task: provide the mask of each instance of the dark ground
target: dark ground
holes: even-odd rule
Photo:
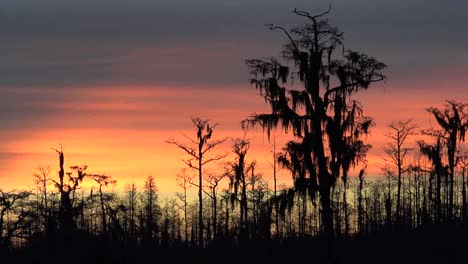
[[[409,263],[468,263],[468,231],[459,229],[445,227],[433,228],[429,229],[388,234],[374,234],[370,236],[366,236],[335,240],[331,261],[328,257],[326,243],[323,239],[318,239],[258,242],[250,242],[241,248],[232,248],[218,244],[203,250],[192,248],[167,248],[157,247],[150,249],[132,249],[110,246],[95,240],[79,241],[71,241],[53,246],[47,246],[43,243],[38,243],[37,246],[10,251],[0,248],[0,263],[45,263],[50,264],[59,263],[64,264],[87,263],[201,263],[281,263],[289,264],[294,262],[319,263],[390,263],[394,264]],[[74,246],[64,247],[65,244]]]

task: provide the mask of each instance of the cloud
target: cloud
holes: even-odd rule
[[[0,50],[2,57],[0,64],[0,87],[39,86],[68,86],[99,83],[114,83],[199,84],[245,84],[247,79],[243,63],[244,58],[255,56],[261,57],[277,55],[281,44],[287,40],[278,32],[271,32],[264,27],[264,23],[274,23],[289,27],[304,21],[290,12],[295,7],[308,10],[312,13],[326,10],[328,3],[311,3],[305,0],[287,1],[223,1],[203,0],[199,1],[101,0],[59,1],[7,0],[2,3],[0,18],[2,34],[0,38]],[[461,33],[468,22],[465,12],[468,7],[466,1],[451,1],[450,5],[437,1],[396,1],[343,0],[334,2],[330,20],[345,31],[346,47],[370,53],[387,63],[392,69],[392,78],[405,77],[407,71],[418,73],[448,65],[464,65],[468,56],[465,48],[468,43],[468,35]],[[138,52],[145,49],[148,53]],[[179,48],[176,53],[173,47]]]

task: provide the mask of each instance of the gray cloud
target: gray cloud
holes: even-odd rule
[[[295,7],[316,12],[327,9],[327,2],[318,4],[303,0],[288,1],[244,0],[240,1],[188,0],[169,1],[139,0],[130,1],[118,0],[81,0],[69,1],[47,0],[40,1],[26,0],[4,0],[0,6],[0,55],[2,59],[0,63],[0,86],[61,86],[99,82],[130,83],[189,83],[202,85],[207,84],[245,83],[246,79],[243,61],[246,57],[275,55],[279,44],[285,40],[280,34],[266,30],[262,24],[273,23],[290,26],[303,21],[289,12]],[[467,20],[468,2],[459,0],[448,3],[441,1],[342,0],[333,2],[333,9],[330,19],[345,32],[347,47],[368,52],[380,58],[392,67],[393,78],[406,74],[405,66],[410,65],[413,72],[422,72],[430,68],[463,65],[467,57],[464,47],[468,44],[468,35],[463,33]],[[173,45],[186,48],[171,58],[162,54],[141,54],[130,64],[138,66],[135,61],[152,59],[155,71],[130,72],[124,77],[118,67],[129,62],[125,59],[129,51],[149,47],[160,48],[163,52]],[[252,48],[249,44],[263,45],[264,50]],[[167,61],[179,66],[163,67]],[[199,52],[193,44],[206,47]],[[194,72],[192,68],[206,69],[202,72]],[[226,45],[213,45],[220,42]]]
[[[215,87],[219,89],[227,85],[243,85],[248,89],[248,77],[244,64],[244,59],[255,56],[262,57],[278,54],[280,47],[286,40],[279,32],[271,32],[264,27],[264,23],[274,23],[290,27],[304,21],[290,12],[295,7],[313,12],[320,12],[327,9],[328,2],[314,3],[304,0],[285,1],[275,0],[240,0],[236,1],[194,0],[69,0],[3,0],[0,5],[0,108],[1,128],[26,127],[55,115],[53,110],[31,108],[26,102],[42,101],[47,102],[62,101],[74,87],[80,86],[145,84],[150,85],[186,85]],[[468,1],[454,0],[449,4],[443,1],[428,0],[334,0],[330,20],[344,31],[346,47],[366,52],[377,57],[389,65],[389,82],[395,84],[417,82],[421,77],[438,79],[442,76],[426,74],[454,68],[466,67],[468,37],[465,27],[468,23]],[[45,88],[57,89],[57,93],[43,92]],[[28,88],[22,93],[15,93],[17,88]]]

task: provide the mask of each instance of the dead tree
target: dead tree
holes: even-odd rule
[[[397,193],[396,210],[395,214],[397,222],[400,222],[401,210],[401,199],[402,177],[407,165],[406,164],[406,159],[407,155],[412,148],[406,147],[406,142],[409,136],[415,135],[415,130],[417,127],[412,120],[407,120],[403,121],[395,121],[386,126],[391,130],[386,136],[392,140],[387,143],[384,149],[385,153],[389,157],[384,160],[396,167],[397,171]]]
[[[213,234],[213,238],[216,240],[218,236],[218,210],[217,212],[218,206],[218,191],[219,183],[228,175],[225,173],[217,174],[213,173],[209,173],[205,178],[205,180],[208,184],[208,187],[210,191],[206,193],[211,199],[212,201],[212,220]]]
[[[176,175],[176,179],[177,183],[178,186],[183,189],[183,193],[182,194],[178,193],[176,194],[181,201],[183,202],[184,220],[185,243],[188,243],[188,229],[187,208],[187,191],[192,185],[191,183],[194,177],[195,176],[189,175],[187,175],[187,173],[186,169],[182,169],[182,173]]]
[[[41,215],[43,219],[44,231],[45,229],[47,234],[48,224],[49,215],[48,192],[48,185],[50,179],[49,177],[51,170],[52,170],[50,166],[38,166],[34,175],[34,180],[37,187],[37,190],[39,194],[37,198],[38,199],[40,200],[41,208],[40,207],[41,213]]]
[[[177,141],[174,139],[170,139],[165,142],[172,144],[183,150],[187,154],[189,155],[189,158],[184,160],[187,166],[192,169],[198,171],[198,198],[199,202],[198,221],[198,246],[203,248],[203,174],[203,166],[211,162],[223,159],[227,155],[217,155],[208,159],[205,156],[217,146],[225,142],[228,139],[215,140],[211,140],[213,130],[217,125],[210,124],[208,120],[204,120],[199,118],[192,118],[192,122],[196,129],[197,138],[195,140],[189,137],[185,137],[191,142],[188,144]]]
[[[129,234],[130,240],[132,244],[136,243],[136,234],[137,230],[136,223],[137,205],[138,207],[137,200],[137,194],[138,194],[136,185],[137,184],[133,183],[128,185],[125,187],[127,203],[129,218]]]
[[[73,210],[72,197],[69,196],[74,194],[75,192],[81,182],[82,182],[86,175],[85,171],[88,167],[86,165],[78,166],[73,166],[69,167],[78,175],[74,176],[72,172],[66,172],[67,178],[65,178],[64,163],[64,154],[62,146],[61,146],[60,150],[56,149],[52,149],[59,155],[59,179],[58,181],[51,179],[58,190],[60,194],[59,219],[59,230],[61,231],[65,238],[69,238],[75,229],[75,223],[73,217]]]

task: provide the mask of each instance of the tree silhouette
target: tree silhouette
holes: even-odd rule
[[[345,51],[340,59],[334,59],[336,49],[342,46],[342,34],[337,28],[330,25],[325,17],[330,10],[318,15],[312,15],[304,11],[294,10],[294,14],[304,17],[308,20],[304,25],[287,30],[280,26],[268,25],[271,30],[280,30],[288,37],[289,41],[282,54],[288,61],[293,62],[297,72],[292,72],[289,67],[281,63],[276,59],[263,60],[253,59],[247,61],[247,65],[253,77],[250,82],[258,89],[265,100],[271,107],[271,113],[263,114],[255,114],[243,121],[244,128],[259,126],[264,128],[269,138],[271,130],[279,126],[287,133],[290,129],[298,141],[289,144],[294,147],[294,151],[302,157],[303,169],[298,174],[300,179],[307,179],[313,191],[318,191],[320,195],[322,224],[323,232],[333,238],[333,215],[331,201],[331,189],[340,174],[341,166],[338,155],[332,153],[339,150],[344,152],[343,146],[338,145],[345,139],[340,136],[336,141],[332,140],[335,134],[349,135],[362,117],[357,109],[353,110],[356,104],[352,97],[354,93],[367,89],[372,83],[384,80],[383,70],[386,66],[374,58],[354,51]],[[289,79],[298,77],[300,84],[295,83],[289,89],[280,85],[287,83]],[[362,125],[370,125],[369,120],[363,120]]]
[[[105,236],[107,232],[107,223],[106,208],[104,198],[104,194],[102,188],[111,185],[115,185],[117,180],[113,180],[111,176],[103,174],[93,174],[91,175],[87,175],[91,178],[99,185],[99,190],[98,188],[101,209],[102,225],[102,232]]]
[[[365,175],[365,168],[360,170],[358,178],[359,181],[357,198],[358,202],[357,204],[358,218],[357,223],[358,221],[358,227],[359,233],[363,233],[364,227],[364,216],[363,197],[363,191],[364,185],[365,179],[364,181]]]
[[[136,222],[137,206],[138,206],[137,201],[137,194],[138,194],[136,185],[137,184],[134,183],[127,185],[125,189],[126,194],[127,204],[126,205],[128,209],[129,219],[129,233],[130,243],[134,246],[136,242],[137,228]]]
[[[146,179],[144,186],[144,232],[143,236],[145,246],[152,246],[156,237],[158,225],[157,227],[157,220],[159,213],[158,197],[156,184],[153,176],[149,175]]]
[[[181,173],[176,175],[176,179],[177,183],[178,186],[183,189],[183,193],[178,193],[176,194],[183,203],[184,221],[184,227],[185,243],[188,243],[188,229],[187,208],[187,204],[188,206],[187,197],[187,189],[191,187],[192,185],[191,183],[194,177],[195,176],[187,175],[186,169],[182,169]]]
[[[386,159],[386,161],[397,167],[397,194],[396,213],[395,215],[398,223],[400,221],[401,211],[401,195],[402,177],[403,173],[406,169],[406,158],[411,148],[405,146],[407,140],[410,135],[415,135],[415,130],[417,127],[412,120],[407,120],[403,121],[395,121],[386,126],[391,130],[386,136],[391,139],[391,142],[387,143],[384,150],[387,155],[389,159]]]
[[[229,177],[230,179],[229,187],[232,193],[231,202],[233,206],[237,200],[239,201],[240,207],[240,221],[239,223],[241,236],[241,240],[247,237],[248,210],[247,191],[247,175],[249,171],[253,169],[254,163],[247,163],[245,158],[250,146],[250,142],[245,139],[234,139],[232,147],[232,151],[236,156],[236,161],[230,164],[232,170]]]
[[[65,180],[64,161],[64,154],[62,146],[61,146],[60,150],[56,149],[52,149],[59,155],[59,181],[51,179],[58,190],[60,194],[59,221],[60,224],[59,229],[66,240],[70,238],[75,229],[75,223],[73,217],[73,204],[72,199],[69,195],[74,195],[76,190],[86,175],[84,170],[88,169],[86,165],[78,166],[73,166],[69,167],[78,175],[74,176],[72,172],[66,172],[67,178]]]
[[[448,178],[449,182],[448,197],[449,201],[448,214],[449,219],[453,221],[454,199],[454,183],[455,167],[457,163],[455,154],[456,155],[458,143],[464,141],[466,132],[468,129],[468,104],[461,103],[448,100],[443,110],[431,107],[426,110],[434,116],[442,131],[438,132],[445,142],[448,161]],[[428,130],[426,133],[431,134]]]
[[[442,160],[442,144],[440,135],[434,135],[436,138],[436,143],[432,145],[428,144],[423,141],[418,141],[420,152],[428,158],[431,162],[433,166],[433,173],[436,177],[435,196],[435,222],[441,222],[442,212],[441,196],[442,178],[447,176],[447,172]],[[430,198],[432,195],[432,186],[430,186],[429,192]]]
[[[5,219],[9,213],[16,210],[20,202],[28,198],[32,193],[25,191],[16,192],[15,190],[11,191],[4,191],[0,190],[0,245],[7,248],[11,246],[12,239],[16,232],[22,228],[26,225],[25,221],[27,217],[27,212],[24,208],[20,208],[16,218],[12,223],[4,224],[6,223]]]
[[[38,199],[40,200],[41,208],[41,214],[43,219],[44,229],[47,230],[48,228],[49,213],[48,194],[48,185],[50,179],[49,177],[51,170],[52,170],[50,166],[41,166],[37,167],[36,172],[33,174],[35,179],[34,179],[38,193]]]
[[[273,191],[273,195],[275,211],[275,228],[276,236],[280,237],[279,228],[279,207],[278,203],[277,186],[277,174],[278,170],[277,166],[278,160],[278,154],[276,151],[276,139],[274,139],[273,144],[273,165],[272,163],[273,171],[273,187],[274,185]]]
[[[468,220],[468,218],[467,191],[467,182],[466,178],[468,170],[468,151],[466,152],[465,152],[459,156],[460,169],[460,173],[462,178],[462,222],[464,224],[466,224]]]
[[[185,137],[191,142],[188,144],[177,141],[174,139],[170,139],[165,142],[175,145],[189,155],[189,159],[184,160],[187,166],[192,169],[198,171],[198,198],[199,202],[198,223],[198,246],[203,248],[203,180],[203,166],[211,162],[223,159],[227,155],[217,155],[206,159],[206,154],[211,151],[217,146],[225,142],[228,139],[215,140],[211,140],[213,130],[217,125],[210,124],[208,120],[204,120],[199,118],[192,118],[192,122],[196,129],[197,138],[195,140],[189,137]],[[196,164],[192,164],[195,159]]]
[[[217,217],[218,213],[218,190],[219,184],[227,175],[228,174],[224,172],[222,173],[210,173],[205,177],[205,181],[208,183],[208,187],[210,191],[205,193],[211,198],[212,202],[212,220],[213,236],[215,240],[218,238],[218,221]]]

